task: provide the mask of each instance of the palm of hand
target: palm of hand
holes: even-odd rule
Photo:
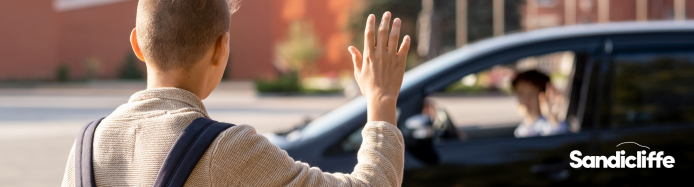
[[[560,107],[564,100],[563,94],[555,87],[550,83],[548,83],[545,92],[541,92],[538,96],[538,99],[541,113],[547,120],[553,124],[557,124],[560,120],[558,119]]]

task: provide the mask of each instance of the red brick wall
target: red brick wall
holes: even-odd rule
[[[58,37],[59,46],[55,49],[58,54],[58,63],[63,63],[68,65],[72,71],[73,78],[84,78],[87,74],[87,62],[96,63],[96,78],[105,79],[117,78],[119,70],[124,62],[126,54],[133,53],[129,40],[130,34],[135,25],[137,1],[127,1],[107,5],[67,11],[58,13],[56,19],[59,30]],[[142,63],[141,69],[144,74],[144,63]]]
[[[673,8],[674,3],[673,0],[649,0],[648,3],[648,19],[651,20],[672,20],[674,16],[674,6]],[[691,1],[685,3],[694,3],[694,1],[689,0]]]
[[[621,21],[634,21],[636,18],[636,5],[635,0],[611,0],[610,3],[610,21],[618,22]]]
[[[63,64],[69,66],[72,79],[82,79],[88,76],[88,64],[91,63],[94,78],[105,79],[116,79],[127,54],[132,52],[128,37],[135,24],[137,1],[134,0],[60,12],[56,12],[52,7],[53,0],[22,0],[20,1],[0,1],[0,80],[54,80],[59,66]],[[344,27],[348,21],[354,1],[348,0],[253,0],[243,2],[240,10],[231,17],[230,60],[227,73],[236,79],[252,79],[267,75],[274,76],[276,72],[272,64],[276,57],[274,52],[276,43],[284,40],[289,25],[293,20],[301,19],[312,23],[320,43],[324,49],[322,57],[316,63],[320,74],[334,74],[351,71],[352,65],[346,48],[351,41],[351,36]]]
[[[274,75],[275,71],[271,61],[274,59],[274,40],[275,26],[273,20],[275,14],[273,0],[248,0],[242,2],[242,6],[236,13],[231,16],[230,41],[230,54],[227,72],[232,78],[239,79],[252,79],[262,75]]]
[[[38,80],[51,79],[56,69],[56,53],[54,49],[57,46],[55,34],[56,33],[55,14],[52,7],[51,0],[18,0],[14,1],[0,1],[0,80]]]
[[[609,0],[609,21],[612,22],[635,21],[636,17],[636,0]],[[648,21],[667,20],[672,20],[674,15],[673,0],[647,0]],[[598,23],[598,8],[599,0],[575,0],[576,4],[576,24],[594,23]],[[549,7],[538,7],[538,17],[545,15],[549,15],[558,17],[562,20],[560,22],[564,25],[565,4],[565,0],[556,0],[556,5]],[[694,0],[686,0],[686,9],[687,19],[694,19]],[[521,14],[526,15],[527,13],[527,6],[521,6]],[[589,2],[583,5],[590,5],[582,8],[581,3]]]
[[[24,0],[20,1],[0,1],[0,80],[54,80],[59,66],[63,64],[68,65],[72,79],[80,79],[86,76],[86,62],[90,60],[99,62],[95,74],[96,78],[115,78],[126,54],[132,52],[128,37],[135,24],[135,16],[137,1],[129,1],[88,8],[58,12],[53,9],[52,0]]]

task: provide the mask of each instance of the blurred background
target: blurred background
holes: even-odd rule
[[[557,26],[596,23],[607,24],[626,21],[687,20],[694,18],[694,0],[243,0],[241,8],[231,18],[231,52],[223,83],[204,101],[212,118],[222,121],[255,126],[259,133],[285,131],[301,125],[360,94],[352,75],[352,65],[347,46],[353,45],[362,49],[364,24],[368,13],[380,17],[385,10],[402,19],[401,37],[408,34],[414,39],[407,60],[409,70],[440,55],[479,40],[507,34]],[[17,1],[1,0],[0,5],[0,151],[0,186],[56,186],[60,183],[70,147],[79,128],[87,122],[109,114],[113,109],[126,102],[131,94],[145,88],[145,65],[134,56],[128,39],[130,32],[135,26],[137,0],[27,0]],[[502,66],[464,78],[447,90],[451,92],[475,92],[493,90],[510,95],[508,81],[513,74]],[[572,59],[573,54],[568,51],[520,60],[514,69],[540,69],[552,76],[552,81],[560,88],[571,67],[563,59]],[[514,104],[512,99],[503,104]]]

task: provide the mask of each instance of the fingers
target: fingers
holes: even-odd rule
[[[561,96],[563,93],[555,86],[550,82],[549,81],[546,85],[546,92],[548,92],[548,95],[553,96]]]
[[[390,24],[390,20],[391,16],[390,12],[385,12],[383,15],[378,31],[376,51],[380,56],[384,57],[387,51],[386,51],[388,35],[388,32]]]
[[[541,105],[543,104],[547,104],[547,100],[546,93],[544,92],[540,92],[538,95],[538,100]]]
[[[407,34],[404,38],[398,53],[397,54],[398,57],[397,58],[398,62],[403,63],[405,62],[407,57],[410,46],[411,40],[409,36]]]
[[[359,73],[361,72],[363,57],[356,47],[350,46],[348,49],[352,56],[352,60],[353,60],[355,74]]]
[[[388,54],[391,55],[396,55],[397,53],[397,47],[399,36],[401,24],[401,20],[398,18],[396,18],[393,22],[392,28],[391,30],[390,37],[388,43]]]
[[[550,94],[554,93],[555,89],[553,85],[552,86],[551,82],[547,82],[545,86],[546,86],[545,88],[545,92],[549,92],[547,93]]]
[[[545,94],[546,92],[546,97],[548,97],[548,100],[553,102],[556,103],[562,103],[564,99],[563,93],[556,87],[550,82],[549,81],[546,85]]]
[[[373,54],[375,51],[375,16],[372,14],[368,16],[365,30],[365,34],[364,51],[365,55]]]
[[[538,95],[538,103],[542,113],[548,113],[549,111],[549,105],[547,100],[546,95],[544,92],[540,92]],[[546,117],[546,114],[545,115]]]

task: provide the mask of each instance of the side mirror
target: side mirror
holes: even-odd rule
[[[405,122],[404,129],[402,129],[406,149],[414,156],[420,160],[427,164],[435,164],[439,162],[438,154],[436,152],[433,147],[433,139],[435,132],[430,116],[419,114],[409,117]]]
[[[431,140],[435,133],[432,120],[429,116],[421,114],[416,115],[412,116],[405,121],[405,129],[402,135],[407,139],[418,141],[422,141]]]

